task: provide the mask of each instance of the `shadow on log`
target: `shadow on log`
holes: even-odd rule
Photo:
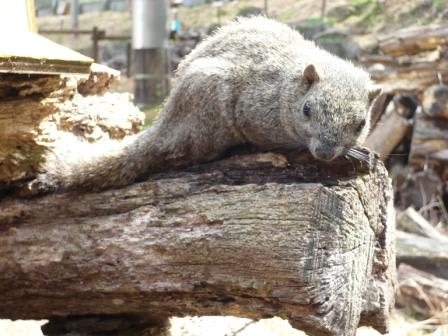
[[[293,326],[314,335],[353,335],[358,325],[370,325],[383,332],[387,330],[389,312],[392,306],[395,277],[394,220],[391,185],[385,169],[381,163],[370,170],[356,162],[342,158],[327,164],[315,161],[305,154],[279,154],[268,153],[235,156],[225,160],[177,171],[154,175],[146,181],[117,190],[80,194],[58,194],[27,200],[7,198],[0,201],[0,291],[2,295],[0,318],[19,319],[50,319],[49,329],[63,317],[128,315],[159,322],[171,316],[200,315],[232,315],[257,319],[278,316],[288,319]]]

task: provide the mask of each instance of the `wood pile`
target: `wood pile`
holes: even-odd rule
[[[395,201],[397,209],[397,253],[399,292],[398,303],[412,308],[418,313],[428,317],[443,316],[444,323],[448,323],[448,213],[447,209],[448,197],[448,26],[435,26],[406,29],[395,33],[379,42],[380,54],[362,57],[361,62],[369,71],[374,80],[383,85],[384,93],[376,103],[373,116],[374,127],[365,145],[377,151],[385,161],[394,181]]]

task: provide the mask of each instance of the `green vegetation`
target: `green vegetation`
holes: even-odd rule
[[[356,14],[360,16],[360,21],[365,22],[371,27],[380,21],[384,20],[384,13],[383,9],[378,1],[372,0],[349,0],[350,3],[354,10]]]
[[[307,26],[320,25],[329,25],[331,26],[335,24],[336,22],[337,21],[333,18],[325,17],[323,18],[318,17],[314,18],[309,18],[303,21],[303,24]]]
[[[141,108],[142,112],[146,113],[145,114],[145,122],[143,128],[145,129],[151,126],[155,120],[162,108],[162,104],[151,104],[153,105],[148,105]]]
[[[245,6],[238,11],[236,16],[247,17],[263,14],[263,9],[253,6]]]
[[[438,9],[443,9],[446,4],[446,0],[432,0],[432,4]]]

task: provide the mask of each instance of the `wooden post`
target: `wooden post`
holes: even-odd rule
[[[98,27],[96,26],[94,26],[92,32],[92,57],[96,63],[97,62],[99,61],[99,51],[98,44],[99,38]]]
[[[76,31],[78,30],[79,26],[78,15],[79,17],[79,0],[71,0],[70,15],[71,16],[72,30],[73,30],[75,35],[76,35]]]
[[[132,57],[132,44],[129,42],[127,42],[126,45],[126,75],[129,79],[131,77]]]
[[[134,57],[132,62],[133,66],[132,70],[135,81],[134,97],[136,105],[142,105],[161,102],[166,96],[169,90],[169,83],[167,73],[167,51],[164,49],[143,49],[141,50],[134,50]]]
[[[326,14],[326,0],[322,0],[321,13],[321,18],[324,19]]]
[[[167,8],[165,0],[154,0],[150,1],[142,0],[133,0],[133,9],[133,70],[135,82],[135,103],[140,106],[155,103],[160,103],[165,98],[169,91],[167,51],[166,47],[168,38],[167,23]]]

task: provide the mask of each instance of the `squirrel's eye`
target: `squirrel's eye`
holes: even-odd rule
[[[356,129],[356,132],[359,133],[362,131],[366,124],[366,121],[364,120],[362,120],[359,124]]]
[[[309,101],[306,101],[303,106],[303,113],[306,118],[310,118],[311,116],[311,105]]]

